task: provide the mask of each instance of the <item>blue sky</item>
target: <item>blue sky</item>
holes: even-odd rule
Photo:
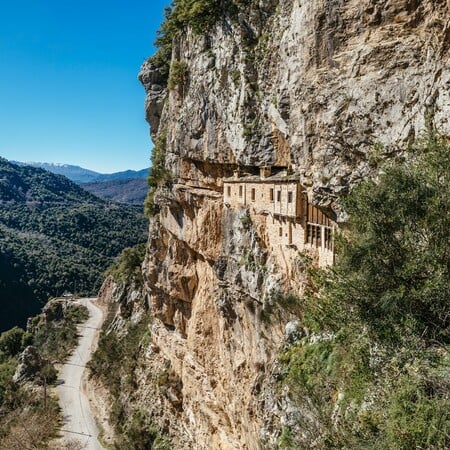
[[[170,0],[125,1],[81,0],[0,0],[0,156],[21,161],[39,161],[75,164],[104,173],[128,169],[140,169],[148,166],[152,144],[149,137],[149,128],[144,118],[145,91],[136,79],[140,66],[154,51],[153,43],[163,16],[164,6],[169,4]]]

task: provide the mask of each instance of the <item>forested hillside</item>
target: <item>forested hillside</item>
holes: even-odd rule
[[[83,295],[94,294],[99,287],[103,273],[123,248],[146,241],[146,221],[139,207],[120,205],[102,200],[90,194],[66,178],[37,168],[16,166],[0,158],[0,331],[16,325],[23,325],[27,317],[36,313],[48,298],[68,291]]]
[[[132,178],[130,179],[113,179],[109,180],[86,183],[81,184],[82,187],[93,194],[105,199],[111,200],[122,203],[137,204],[142,205],[146,197],[148,189],[148,185],[146,179],[142,178]]]

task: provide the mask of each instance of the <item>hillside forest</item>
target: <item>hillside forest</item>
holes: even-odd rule
[[[0,158],[0,331],[19,325],[24,326],[28,317],[37,313],[48,298],[62,295],[69,292],[80,295],[94,295],[100,286],[104,272],[123,249],[145,241],[147,223],[140,206],[121,205],[97,198],[66,178],[41,169],[14,165]]]

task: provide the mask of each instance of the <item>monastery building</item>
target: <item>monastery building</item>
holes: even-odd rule
[[[290,248],[299,251],[308,251],[316,258],[319,266],[334,264],[334,231],[337,225],[318,208],[308,201],[307,193],[301,185],[298,176],[289,175],[285,169],[273,174],[270,167],[262,167],[259,175],[241,174],[237,170],[232,177],[224,179],[224,202],[227,207],[234,208],[250,207],[257,214],[268,215],[267,226],[267,233],[272,249]]]

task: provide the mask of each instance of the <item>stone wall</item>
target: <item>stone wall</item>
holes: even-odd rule
[[[224,202],[229,204],[232,207],[250,206],[257,210],[292,217],[299,217],[303,214],[301,210],[302,204],[302,189],[298,182],[286,182],[276,181],[268,179],[263,181],[229,180],[225,180],[224,185]]]

